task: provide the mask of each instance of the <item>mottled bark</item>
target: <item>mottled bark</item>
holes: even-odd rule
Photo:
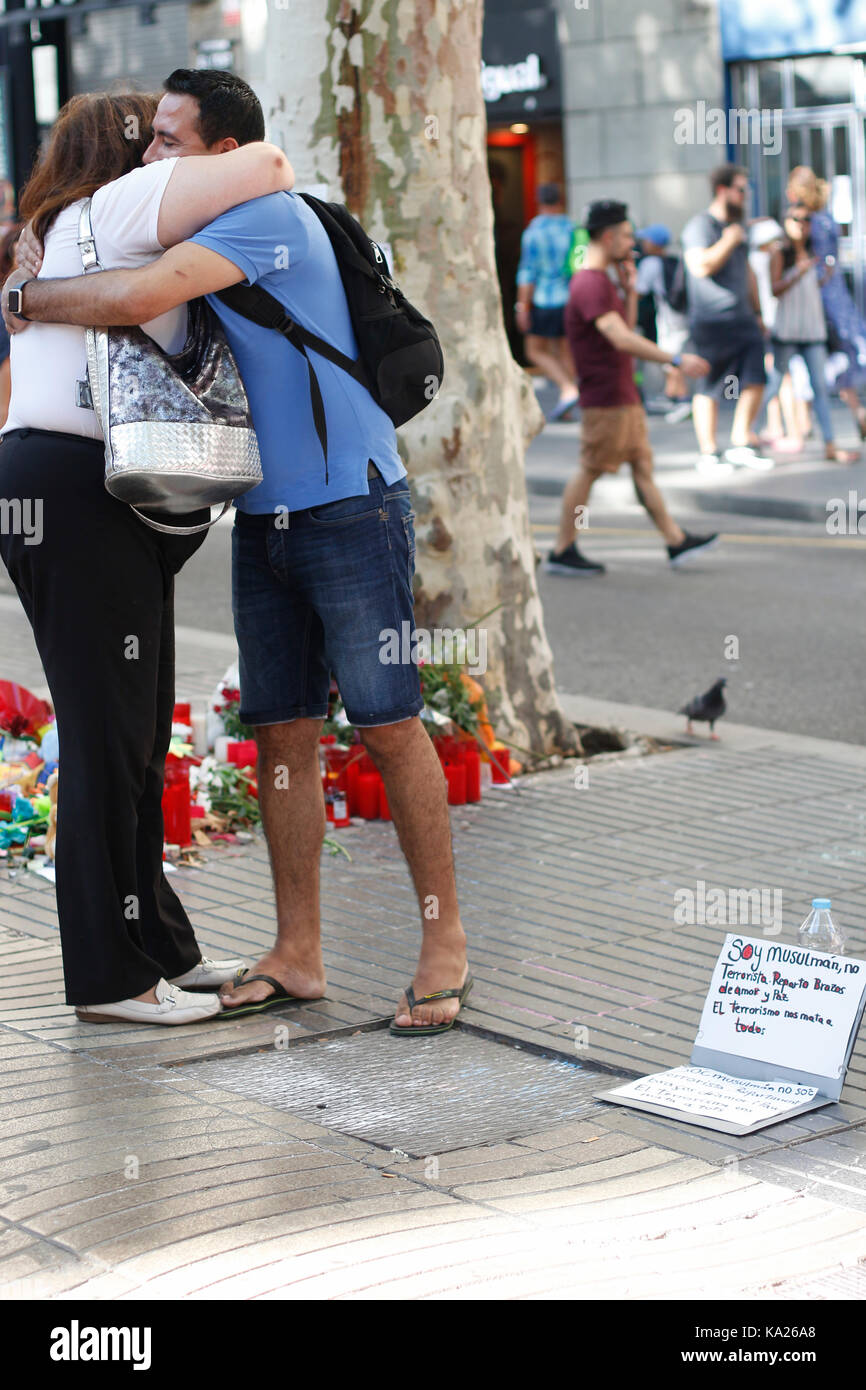
[[[465,628],[499,604],[498,611],[485,621],[489,668],[482,678],[497,727],[504,736],[541,754],[576,749],[577,734],[560,709],[537,589],[524,474],[524,450],[543,422],[528,376],[513,361],[505,332],[494,255],[492,205],[486,158],[486,119],[479,78],[483,0],[292,0],[288,9],[269,7],[267,107],[272,135],[290,153],[301,186],[325,181],[331,197],[343,199],[374,236],[391,244],[396,278],[406,293],[437,324],[447,363],[442,387],[432,405],[400,431],[401,447],[410,475],[417,516],[416,624],[421,628]]]

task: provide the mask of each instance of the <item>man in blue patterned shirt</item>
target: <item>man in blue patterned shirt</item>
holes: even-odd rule
[[[561,192],[557,184],[543,184],[538,191],[539,213],[524,230],[517,279],[516,321],[519,331],[526,335],[525,349],[528,360],[559,387],[560,402],[549,418],[561,419],[578,400],[574,369],[564,330],[564,310],[569,296],[569,276],[566,266],[575,226],[565,213]]]

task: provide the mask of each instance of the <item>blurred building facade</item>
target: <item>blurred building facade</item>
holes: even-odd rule
[[[157,4],[141,0],[0,0],[0,178],[18,189],[27,178],[34,156],[62,104],[73,94],[96,90],[159,91],[165,76],[179,65],[235,69],[254,82],[259,57],[263,51],[268,0],[165,0]]]
[[[753,212],[778,215],[789,168],[808,162],[832,187],[832,210],[844,233],[841,260],[862,305],[866,254],[866,0],[534,0],[485,0],[481,82],[488,118],[489,163],[496,216],[497,255],[508,324],[521,231],[534,213],[537,184],[560,182],[575,218],[594,197],[624,198],[637,224],[665,220],[676,234],[695,210],[707,204],[707,171],[729,156],[748,165],[753,183]],[[165,75],[178,65],[232,68],[256,86],[264,82],[268,0],[0,0],[0,179],[20,188],[40,142],[64,100],[78,91],[127,87],[157,91]]]
[[[515,226],[522,202],[524,224],[533,215],[535,185],[548,180],[563,181],[569,210],[576,219],[591,200],[610,196],[626,201],[637,225],[663,220],[677,236],[686,221],[709,201],[708,172],[730,158],[748,166],[753,185],[753,214],[779,215],[790,168],[809,163],[831,186],[831,210],[844,231],[840,260],[862,307],[865,290],[863,267],[866,254],[866,0],[486,0],[482,76],[489,126],[489,153],[497,221],[497,244],[507,311]]]

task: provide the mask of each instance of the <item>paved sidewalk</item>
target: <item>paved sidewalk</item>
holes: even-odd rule
[[[687,1061],[722,927],[673,927],[673,894],[678,886],[780,886],[784,895],[784,940],[791,941],[813,893],[830,895],[855,955],[866,955],[866,751],[725,725],[719,745],[697,741],[648,758],[625,757],[590,765],[588,787],[575,788],[572,766],[536,776],[451,815],[476,988],[455,1032],[442,1039],[391,1039],[384,1027],[412,970],[419,937],[413,896],[391,824],[357,825],[339,834],[353,858],[322,860],[327,998],[309,1006],[175,1030],[79,1024],[64,1003],[52,889],[33,875],[0,880],[0,1114],[0,1296],[116,1298],[725,1298],[862,1297],[866,1286],[866,1043],[858,1042],[841,1103],[740,1140],[596,1103],[591,1092],[609,1080]],[[207,867],[173,876],[206,951],[255,955],[272,939],[273,911],[264,844],[209,853]],[[667,714],[618,708],[607,719],[676,739],[679,722]],[[363,1088],[371,1098],[360,1121],[353,1103]]]
[[[757,473],[741,468],[724,479],[707,479],[696,472],[697,447],[691,420],[673,426],[659,416],[649,417],[649,431],[655,454],[656,477],[672,507],[825,524],[829,499],[841,499],[847,503],[849,491],[856,491],[866,513],[866,446],[861,446],[849,411],[837,403],[832,409],[838,443],[850,448],[864,448],[860,463],[838,467],[823,460],[823,443],[817,438],[809,439],[801,456],[776,455],[776,467],[770,473]],[[546,426],[527,451],[526,474],[529,494],[558,497],[578,466],[581,424],[559,423]],[[609,512],[633,506],[635,499],[629,471],[625,466],[618,475],[603,476],[593,491],[593,505]],[[725,447],[729,436],[730,409],[721,411],[720,447]],[[549,409],[553,399],[547,389],[539,394],[542,403]]]

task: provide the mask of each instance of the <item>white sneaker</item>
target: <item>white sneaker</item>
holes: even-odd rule
[[[723,477],[734,472],[733,465],[728,462],[723,462],[717,454],[701,454],[698,459],[696,465],[697,472],[705,476]]]
[[[138,1023],[177,1025],[201,1021],[214,1016],[222,1011],[222,1002],[217,994],[188,994],[169,983],[161,978],[154,987],[158,1003],[152,1003],[141,1000],[131,999],[103,1004],[80,1005],[75,1008],[76,1015],[83,1022],[104,1022],[127,1021]]]
[[[757,471],[771,471],[776,464],[773,459],[760,455],[752,446],[729,447],[725,452],[724,457],[727,462],[737,467],[745,467]]]
[[[221,960],[217,961],[202,957],[198,964],[182,975],[171,979],[170,983],[183,989],[216,990],[223,984],[233,980],[237,973],[247,967],[247,962],[242,959]]]

